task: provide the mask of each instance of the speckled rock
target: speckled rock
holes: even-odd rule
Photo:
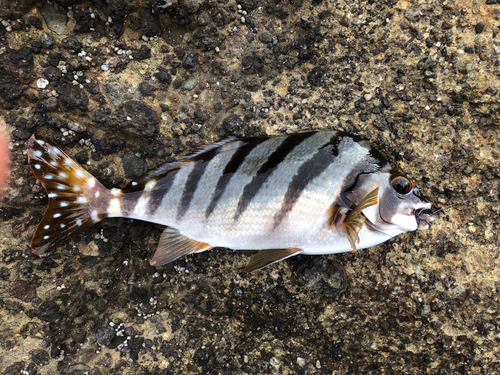
[[[93,1],[57,0],[57,5],[28,1],[0,3],[0,112],[11,138],[12,173],[0,205],[0,373],[178,374],[369,374],[494,374],[500,366],[500,306],[499,201],[497,196],[500,174],[500,110],[498,1],[339,1],[334,4],[322,1],[267,2],[258,0],[190,1]],[[48,197],[26,163],[26,139],[35,132],[56,143],[109,187],[123,187],[147,168],[161,165],[228,136],[255,136],[285,134],[312,129],[337,129],[362,136],[386,156],[395,168],[412,177],[439,212],[429,231],[406,233],[375,247],[351,253],[312,257],[298,256],[249,275],[240,271],[252,255],[220,248],[190,256],[158,269],[148,264],[164,228],[155,224],[123,219],[104,220],[58,247],[44,259],[30,255],[30,239],[44,212]],[[119,101],[113,103],[107,88],[115,82],[121,85]],[[40,41],[43,31],[55,39],[52,49]],[[182,88],[191,78],[198,82],[190,91]],[[51,30],[57,17],[60,35]]]

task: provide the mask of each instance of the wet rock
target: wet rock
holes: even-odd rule
[[[325,257],[303,257],[299,260],[294,260],[295,264],[295,270],[294,274],[298,281],[308,289],[316,293],[322,294],[330,298],[335,296],[345,291],[347,287],[347,282],[345,268],[340,264],[332,260]]]
[[[122,160],[124,171],[125,173],[125,177],[129,179],[133,179],[138,177],[142,175],[145,171],[147,167],[147,163],[144,159],[137,156],[133,151],[128,151],[124,156]]]
[[[149,296],[148,292],[145,288],[139,287],[133,285],[130,294],[130,299],[135,303],[144,303],[148,301],[149,300]]]
[[[91,368],[87,365],[83,363],[76,363],[78,364],[73,364],[69,365],[62,371],[62,375],[89,375]]]
[[[125,105],[126,112],[130,119],[129,123],[131,128],[139,135],[146,136],[150,136],[157,133],[159,129],[159,117],[155,110],[151,107],[145,103],[141,101],[127,101]]]
[[[242,129],[243,125],[243,120],[240,116],[236,114],[232,114],[225,119],[224,120],[222,124],[222,128],[226,131],[227,134],[231,134],[239,132]]]
[[[187,69],[192,69],[197,66],[197,61],[198,55],[194,53],[189,53],[183,63],[183,67]]]
[[[133,52],[132,55],[134,59],[141,60],[147,59],[151,57],[151,50],[148,46],[144,45],[141,45],[140,49],[136,51]]]
[[[111,101],[115,106],[119,106],[123,101],[125,96],[126,90],[125,86],[122,83],[114,81],[116,82],[111,82],[105,85],[104,88],[104,92],[105,94]]]
[[[42,349],[35,349],[31,351],[30,352],[31,359],[36,365],[41,366],[49,364],[50,357],[49,356],[48,352]]]
[[[47,33],[43,32],[40,37],[40,41],[42,44],[44,48],[46,48],[50,49],[54,47],[55,43],[55,39]]]
[[[210,116],[208,112],[205,110],[196,110],[194,113],[194,117],[197,123],[203,124],[208,120]]]
[[[53,97],[51,97],[47,99],[44,104],[45,104],[46,110],[50,112],[56,110],[58,106],[58,102],[57,98]]]
[[[28,20],[29,24],[33,26],[34,27],[39,30],[43,30],[43,24],[41,19],[35,16],[31,16],[27,18],[29,19]]]
[[[150,10],[142,7],[139,13],[141,21],[141,25],[140,30],[142,34],[148,37],[153,37],[161,34],[161,24],[160,20],[156,14],[151,12]]]
[[[96,25],[96,20],[97,16],[95,12],[91,14],[87,7],[82,7],[78,6],[73,9],[73,17],[75,21],[75,26],[73,30],[76,33],[87,33],[95,29]]]
[[[273,39],[272,35],[268,33],[264,32],[259,35],[259,40],[264,43],[272,43]]]
[[[24,371],[25,365],[25,363],[21,361],[18,361],[9,366],[5,368],[4,372],[1,374],[6,375],[16,375],[20,374]]]
[[[71,110],[76,109],[83,111],[87,110],[89,100],[87,95],[83,89],[76,85],[66,84],[62,84],[58,90],[59,98],[65,109]]]
[[[33,262],[29,260],[24,260],[18,263],[18,270],[21,274],[26,275],[32,272],[33,270]]]
[[[212,50],[219,45],[220,41],[219,40],[219,34],[216,27],[213,25],[208,25],[204,27],[201,27],[193,34],[192,39],[193,44],[198,48],[199,48],[204,52]]]
[[[22,95],[27,86],[24,86],[32,79],[32,72],[34,65],[33,55],[31,49],[26,46],[16,49],[6,49],[0,56],[0,96],[6,100],[11,101],[19,99]]]
[[[50,66],[44,70],[43,75],[52,86],[55,87],[59,86],[60,81],[63,76],[63,75],[60,69],[56,68],[57,67]]]
[[[421,4],[416,6],[406,9],[405,14],[405,18],[409,20],[410,21],[417,21],[423,16],[432,11],[433,7],[431,4]]]
[[[22,280],[18,280],[11,288],[10,293],[12,296],[17,298],[25,302],[28,302],[37,296],[36,289],[27,282],[28,281]]]
[[[318,86],[320,84],[324,74],[324,72],[321,68],[317,67],[314,67],[310,72],[307,77],[308,82],[312,85],[314,86]]]
[[[125,0],[119,0],[112,3],[111,9],[110,16],[113,22],[113,31],[116,37],[121,35],[123,28],[125,18],[127,14]]]
[[[197,21],[198,25],[201,26],[205,26],[209,24],[210,22],[210,17],[205,11],[201,11],[198,16]]]
[[[102,326],[97,329],[96,336],[96,340],[99,345],[104,346],[108,346],[116,336],[116,333],[114,329],[108,326]]]
[[[61,42],[61,47],[68,50],[69,51],[74,54],[75,54],[81,51],[82,46],[80,42],[77,38],[73,36],[71,36],[64,38]]]
[[[190,78],[183,82],[182,87],[183,90],[189,91],[194,89],[198,83],[198,81],[194,78]]]
[[[59,35],[64,33],[67,22],[68,22],[67,13],[64,9],[53,4],[48,4],[50,3],[45,2],[43,6],[39,9],[41,13],[44,18],[48,28]]]
[[[485,23],[481,21],[482,22],[477,23],[475,27],[475,31],[477,35],[478,34],[482,33],[485,27]]]
[[[160,83],[164,85],[169,86],[172,81],[172,78],[168,71],[163,67],[159,66],[161,67],[158,67],[158,71],[154,74],[154,77],[157,78]]]
[[[41,320],[45,322],[54,322],[58,320],[60,318],[59,307],[56,302],[43,302],[39,307],[36,316]]]

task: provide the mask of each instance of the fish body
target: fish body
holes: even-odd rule
[[[431,216],[424,213],[432,206],[423,200],[414,182],[394,173],[389,163],[365,141],[351,135],[334,131],[313,131],[283,136],[239,139],[231,138],[209,146],[184,159],[164,165],[129,183],[125,189],[107,189],[66,154],[43,139],[33,135],[29,141],[28,156],[33,172],[49,193],[49,207],[33,238],[32,247],[35,253],[41,255],[74,234],[107,217],[125,217],[167,225],[151,264],[161,266],[187,254],[208,250],[213,247],[225,247],[237,250],[259,250],[245,270],[252,271],[297,254],[327,254],[371,247],[403,232],[426,228]]]

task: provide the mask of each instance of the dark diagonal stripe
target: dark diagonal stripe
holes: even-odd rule
[[[246,185],[240,198],[234,218],[236,221],[246,209],[252,200],[272,173],[294,148],[302,142],[316,133],[317,132],[308,132],[306,133],[300,133],[287,136],[278,148],[271,154],[267,160],[261,167],[250,183]]]
[[[180,169],[173,169],[164,176],[158,180],[156,185],[150,194],[150,200],[148,203],[147,214],[154,215],[156,211],[161,205],[164,198],[168,193],[173,184],[175,177],[179,170]]]
[[[246,156],[256,147],[269,138],[248,138],[244,140],[245,143],[237,149],[225,167],[223,172],[218,181],[210,202],[205,213],[205,217],[208,218],[215,208],[218,203],[231,179],[245,160]]]
[[[310,182],[328,168],[329,165],[334,162],[338,154],[337,143],[339,136],[338,132],[331,137],[329,141],[320,148],[313,157],[302,164],[292,179],[285,194],[283,203],[279,212],[275,215],[274,222],[274,228],[278,227],[286,216],[292,209],[302,193]]]
[[[177,220],[181,219],[188,209],[192,199],[198,187],[198,184],[206,169],[208,165],[213,158],[216,154],[219,148],[215,148],[197,156],[191,160],[195,163],[195,164],[186,181],[179,206],[177,212]]]

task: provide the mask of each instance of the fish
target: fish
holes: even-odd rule
[[[166,226],[150,265],[160,267],[187,255],[221,247],[237,250],[258,250],[243,271],[251,272],[299,254],[316,255],[354,251],[374,246],[405,232],[427,229],[434,217],[430,213],[431,205],[422,195],[415,182],[395,171],[384,157],[360,137],[336,131],[303,132],[281,136],[238,138],[232,137],[202,148],[193,154],[161,166],[130,182],[123,189],[107,188],[63,151],[38,135],[32,135],[28,142],[27,153],[31,169],[48,193],[48,207],[34,234],[31,245],[34,254],[41,256],[105,218],[118,217],[142,220]]]

